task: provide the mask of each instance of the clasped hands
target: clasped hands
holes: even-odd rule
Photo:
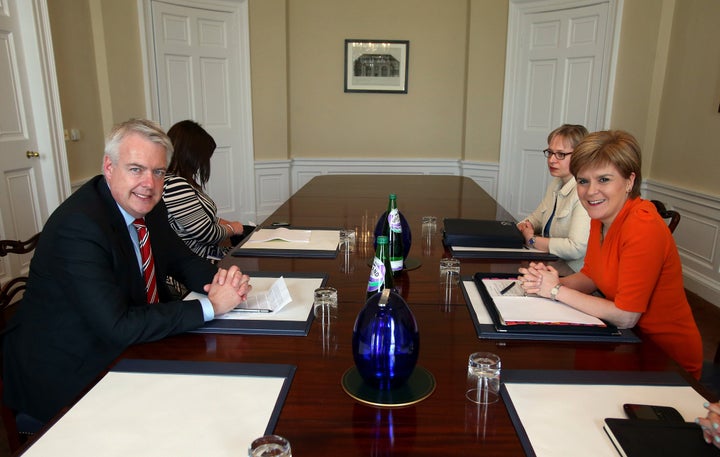
[[[247,299],[247,295],[253,287],[249,285],[250,277],[242,273],[238,267],[233,265],[228,269],[219,268],[217,272],[214,276],[211,284],[207,284],[203,287],[213,307],[216,316],[226,313]]]
[[[540,296],[549,298],[551,290],[560,282],[557,270],[551,266],[547,266],[542,263],[531,262],[528,268],[521,267],[518,271],[522,274],[517,278],[526,294],[535,294]]]
[[[703,437],[707,443],[711,443],[720,449],[720,403],[710,403],[706,402],[704,406],[708,411],[706,418],[696,418],[695,422],[702,427]]]

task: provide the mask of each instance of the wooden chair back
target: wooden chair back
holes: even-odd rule
[[[672,234],[679,223],[681,218],[680,213],[674,210],[668,210],[663,203],[657,200],[651,200],[655,206],[658,212],[663,219],[669,219],[668,226]]]
[[[22,299],[17,298],[19,293],[25,291],[28,278],[24,276],[20,276],[9,281],[0,288],[0,332],[5,332],[8,321],[21,304]],[[23,430],[19,430],[15,412],[2,402],[3,383],[0,375],[0,412],[7,437],[10,451],[15,454],[33,433]],[[31,252],[37,245],[40,234],[38,233],[26,241],[12,240],[0,240],[0,256],[5,256],[9,254],[25,254]],[[2,346],[0,342],[0,374],[2,372]],[[0,333],[0,341],[2,337]]]

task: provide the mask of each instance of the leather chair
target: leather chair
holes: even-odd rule
[[[679,223],[681,218],[680,213],[674,210],[668,210],[663,203],[657,200],[650,200],[655,206],[658,212],[663,219],[669,219],[668,226],[672,234]]]
[[[18,414],[2,402],[3,384],[0,375],[0,415],[7,435],[10,451],[15,453],[43,424],[33,418],[22,414]],[[8,321],[21,305],[22,298],[17,295],[25,290],[28,277],[20,276],[9,281],[0,288],[0,337],[5,330]],[[10,253],[23,254],[31,252],[37,244],[40,234],[36,234],[26,241],[0,240],[0,256],[5,256]],[[0,374],[2,369],[2,348],[0,342]]]
[[[720,345],[719,343],[712,361],[704,361],[702,371],[700,382],[707,389],[714,394],[716,398],[720,399]]]

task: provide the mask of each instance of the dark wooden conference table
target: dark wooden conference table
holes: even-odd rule
[[[411,175],[324,175],[313,178],[270,216],[266,222],[285,221],[297,226],[356,228],[358,245],[347,262],[342,252],[335,259],[225,257],[222,266],[239,265],[243,271],[320,272],[328,274],[328,285],[338,289],[338,320],[326,333],[316,319],[307,337],[288,336],[185,334],[129,348],[122,357],[131,358],[290,364],[298,367],[274,432],[289,439],[295,456],[473,455],[496,456],[524,455],[521,444],[502,400],[489,406],[481,418],[476,407],[464,398],[468,355],[477,351],[492,351],[501,357],[503,370],[526,369],[558,370],[683,371],[652,343],[633,344],[479,340],[466,305],[458,286],[448,295],[438,280],[439,259],[450,254],[442,246],[440,229],[428,246],[421,236],[421,217],[435,216],[441,230],[443,218],[513,219],[502,207],[471,179],[455,176]],[[420,350],[418,364],[434,374],[437,386],[431,396],[414,405],[400,408],[379,408],[359,403],[342,390],[341,376],[354,365],[350,347],[355,316],[364,304],[375,222],[387,207],[388,193],[397,193],[398,207],[410,224],[413,240],[409,258],[419,260],[421,267],[403,273],[398,283],[417,320],[420,333]],[[461,274],[466,277],[476,272],[516,272],[520,262],[462,259]]]

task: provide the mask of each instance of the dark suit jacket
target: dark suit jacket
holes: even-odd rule
[[[21,307],[10,323],[4,339],[4,401],[13,408],[46,422],[72,402],[91,383],[131,344],[151,341],[199,327],[203,324],[202,308],[198,300],[167,302],[170,293],[164,285],[166,276],[171,275],[192,290],[202,292],[202,287],[210,282],[218,268],[190,251],[170,227],[162,200],[146,217],[156,268],[161,304],[147,305],[142,274],[127,227],[103,176],[97,176],[78,190],[57,208],[44,227],[30,266],[28,286]]]

